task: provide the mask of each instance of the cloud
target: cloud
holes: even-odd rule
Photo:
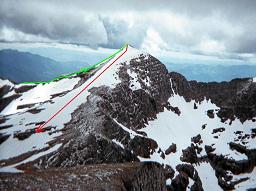
[[[26,33],[16,30],[12,28],[8,28],[4,26],[3,26],[0,31],[0,42],[16,42],[14,41],[22,42],[50,42],[52,41],[48,38],[41,37],[41,35],[26,34]]]
[[[147,31],[147,33],[142,45],[141,44],[142,49],[144,49],[150,52],[156,52],[154,53],[160,52],[164,49],[168,49],[168,44],[165,43],[157,31],[156,32],[153,28],[149,28]]]
[[[35,1],[28,3],[24,3],[20,1],[14,1],[12,4],[11,1],[4,1],[0,9],[0,23],[1,31],[6,30],[12,31],[12,29],[19,31],[25,34],[30,35],[39,36],[39,39],[43,38],[47,38],[53,40],[69,43],[79,43],[83,44],[96,45],[102,43],[106,43],[107,39],[106,32],[102,21],[100,21],[99,16],[89,12],[85,12],[81,10],[77,9],[68,9],[66,6],[64,10],[62,6],[53,5],[41,2],[37,3]],[[20,39],[18,34],[17,40],[21,40]],[[1,38],[4,37],[2,33]]]
[[[111,16],[104,14],[102,14],[102,20],[104,24],[108,39],[107,43],[103,44],[103,46],[111,48],[118,48],[122,46],[126,43],[132,44],[132,45],[136,47],[140,47],[143,42],[144,38],[145,38],[148,26],[134,14],[130,14],[124,15],[123,13],[119,14],[120,13],[116,13]]]
[[[0,40],[7,42],[57,42],[88,45],[92,47],[96,47],[100,46],[110,48],[118,48],[125,43],[129,43],[138,48],[154,51],[168,50],[173,51],[181,51],[211,55],[240,55],[236,57],[239,58],[244,54],[256,55],[256,14],[255,10],[256,5],[256,1],[250,0],[237,1],[229,0],[223,1],[217,0],[213,1],[207,0],[203,1],[195,0],[187,1],[183,0],[171,1],[163,1],[143,0],[139,1],[131,0],[127,1],[111,0],[106,3],[98,0],[90,1],[62,1],[58,0],[53,2],[49,0],[41,1],[36,1],[2,0],[0,8]]]

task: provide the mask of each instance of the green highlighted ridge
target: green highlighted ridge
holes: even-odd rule
[[[69,78],[69,77],[85,73],[87,73],[92,70],[96,68],[101,65],[101,64],[106,62],[110,60],[111,59],[116,56],[116,54],[120,53],[124,48],[126,48],[127,45],[125,44],[124,46],[114,53],[108,57],[102,60],[91,66],[87,67],[81,68],[79,71],[64,75],[62,75],[53,79],[53,80],[48,81],[34,82],[24,82],[20,84],[33,84],[31,85],[40,84],[49,84],[49,83],[58,81],[65,78]]]

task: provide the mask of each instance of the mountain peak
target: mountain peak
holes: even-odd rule
[[[130,44],[126,44],[127,47],[136,48],[134,46]]]
[[[126,51],[124,55],[120,58],[119,62],[126,61],[130,61],[132,59],[138,58],[144,55],[144,57],[148,57],[149,55],[149,54],[138,49],[137,49],[134,47],[130,45],[127,45],[125,50],[123,51]]]

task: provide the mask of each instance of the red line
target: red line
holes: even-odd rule
[[[43,132],[42,128],[47,124],[55,117],[63,110],[74,100],[84,91],[97,79],[111,66],[121,57],[127,52],[128,47],[126,45],[126,48],[124,52],[120,55],[106,68],[97,76],[88,84],[77,94],[67,103],[58,111],[49,119],[43,124],[38,127],[37,127],[35,131],[38,132]]]

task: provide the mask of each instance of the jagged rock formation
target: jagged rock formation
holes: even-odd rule
[[[217,114],[223,121],[230,119],[239,118],[243,122],[247,120],[251,120],[255,117],[256,113],[256,83],[253,83],[249,78],[245,79],[235,79],[229,82],[223,82],[219,83],[215,82],[205,83],[193,81],[187,81],[184,76],[180,74],[175,72],[171,72],[170,76],[172,79],[174,88],[177,93],[182,96],[187,100],[185,101],[195,100],[199,102],[205,98],[207,99],[211,99],[212,103],[216,104],[220,109]]]

